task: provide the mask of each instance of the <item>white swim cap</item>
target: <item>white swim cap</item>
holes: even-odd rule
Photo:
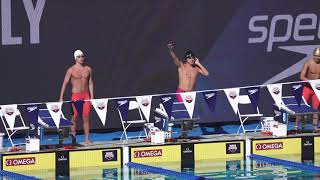
[[[76,50],[74,53],[74,57],[76,60],[77,56],[82,55],[83,55],[83,52],[80,50]]]
[[[313,54],[315,56],[320,56],[320,48],[315,48]]]

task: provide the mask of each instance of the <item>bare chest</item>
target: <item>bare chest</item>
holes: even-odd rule
[[[90,75],[88,70],[85,68],[81,69],[74,69],[72,73],[72,78],[77,79],[87,79],[89,76]]]
[[[193,78],[197,77],[198,73],[198,72],[197,68],[188,67],[184,67],[179,70],[179,74],[185,77],[189,78]]]
[[[315,63],[311,65],[308,67],[308,73],[315,74],[320,74],[320,64],[317,64]]]

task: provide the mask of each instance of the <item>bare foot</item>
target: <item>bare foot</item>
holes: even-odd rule
[[[92,145],[92,142],[90,140],[86,140],[84,144],[87,145]]]

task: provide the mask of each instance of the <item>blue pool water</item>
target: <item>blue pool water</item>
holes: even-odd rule
[[[176,171],[179,171],[179,167],[181,172],[189,173],[194,175],[203,177],[207,178],[220,179],[320,179],[320,171],[318,172],[308,171],[297,168],[292,167],[283,165],[278,165],[270,163],[247,159],[248,160],[236,159],[217,159],[213,160],[208,160],[195,162],[195,164],[182,166],[179,164],[170,163],[172,164],[159,164],[154,166],[157,166]],[[296,155],[292,155],[272,156],[275,158],[316,166],[320,167],[320,154],[316,154],[313,160],[308,160],[301,162],[300,155]]]

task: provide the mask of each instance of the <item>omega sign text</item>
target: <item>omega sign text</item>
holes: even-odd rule
[[[35,157],[28,157],[26,158],[17,158],[7,159],[6,162],[6,166],[12,166],[27,165],[35,164],[36,162],[36,161]]]
[[[274,142],[270,143],[257,143],[256,146],[256,150],[268,150],[279,149],[283,149],[283,142]]]
[[[138,158],[151,157],[155,157],[162,156],[162,149],[155,149],[153,150],[148,150],[134,151],[134,158]]]

